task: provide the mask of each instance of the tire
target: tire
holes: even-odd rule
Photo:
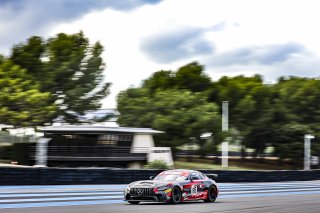
[[[180,188],[176,187],[175,186],[172,190],[171,199],[170,198],[170,203],[175,204],[176,204],[180,203],[182,198],[182,194]]]
[[[217,198],[217,188],[213,185],[211,185],[208,189],[208,193],[207,198],[203,201],[208,202],[215,202]]]
[[[137,201],[128,201],[128,203],[133,204],[139,204],[141,202]]]

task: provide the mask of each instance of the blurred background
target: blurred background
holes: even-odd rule
[[[280,19],[286,4],[269,1],[261,6],[248,0],[255,12],[244,16],[245,4],[239,6],[240,10],[231,17],[227,15],[233,12],[227,10],[225,15],[218,13],[219,9],[227,9],[227,4],[216,1],[198,3],[189,0],[181,10],[181,17],[167,8],[176,8],[177,1],[129,1],[125,4],[86,0],[79,3],[46,0],[40,3],[31,1],[0,1],[0,23],[5,23],[6,30],[1,30],[0,77],[0,161],[1,165],[79,167],[177,168],[246,170],[253,169],[279,170],[304,168],[305,134],[313,135],[310,157],[312,169],[319,168],[320,144],[320,89],[318,48],[307,35],[318,35],[315,28],[303,28],[305,34],[294,34],[297,26],[291,27],[296,14],[302,3],[298,1],[287,11],[288,19]],[[222,104],[228,101],[228,130],[222,131]],[[229,167],[221,167],[223,147],[221,142],[228,142]],[[188,19],[191,9],[196,6],[200,18],[193,22]],[[296,24],[302,27],[311,20],[317,20],[306,15]],[[313,3],[303,4],[306,14],[314,14]],[[275,21],[262,18],[274,8]],[[215,15],[211,17],[212,11],[205,10],[210,3],[215,5]],[[162,11],[168,11],[167,17],[161,19]],[[42,11],[53,6],[46,16]],[[46,144],[40,141],[44,138],[51,138]],[[265,31],[258,33],[261,25],[265,26]],[[269,36],[277,29],[280,35]],[[256,31],[255,38],[247,37]],[[115,29],[123,26],[123,32]],[[15,17],[15,23],[8,22]],[[278,26],[276,16],[281,22]],[[261,35],[268,31],[269,35]]]

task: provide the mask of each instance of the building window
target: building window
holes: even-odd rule
[[[62,135],[64,138],[69,139],[76,139],[77,138],[76,135]]]
[[[132,144],[127,142],[132,142],[133,138],[133,135],[127,134],[106,134],[104,135],[100,135],[98,139],[98,144],[105,145],[109,145],[128,146],[132,146],[130,145]]]

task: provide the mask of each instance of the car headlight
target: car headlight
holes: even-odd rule
[[[125,190],[126,195],[128,193],[129,193],[131,188],[129,184]]]

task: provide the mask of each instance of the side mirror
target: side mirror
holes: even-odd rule
[[[150,176],[149,179],[152,180],[154,179],[154,176]]]

